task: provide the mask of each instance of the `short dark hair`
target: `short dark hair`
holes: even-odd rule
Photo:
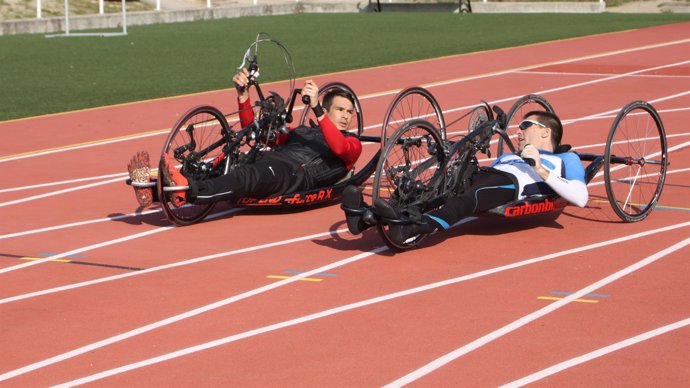
[[[527,113],[523,116],[523,119],[532,116],[536,117],[536,121],[542,124],[551,129],[551,140],[554,151],[561,143],[563,132],[563,128],[562,124],[560,120],[556,114],[551,112],[535,110]]]
[[[347,99],[351,102],[354,107],[355,103],[354,98],[349,92],[341,89],[335,88],[330,90],[324,95],[322,104],[326,111],[330,110],[334,97],[338,96]]]

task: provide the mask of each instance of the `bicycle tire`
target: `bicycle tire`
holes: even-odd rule
[[[654,209],[662,192],[667,171],[668,161],[667,144],[665,130],[657,111],[649,103],[642,101],[633,101],[622,108],[613,123],[607,139],[604,160],[604,179],[608,199],[615,213],[625,222],[638,222],[647,217]]]
[[[187,204],[178,207],[170,201],[171,194],[165,190],[166,185],[165,156],[169,155],[171,159],[182,163],[182,156],[189,156],[189,152],[197,152],[222,139],[230,130],[224,115],[214,107],[208,106],[199,106],[189,110],[174,125],[164,144],[159,164],[159,177],[157,181],[157,190],[161,205],[167,218],[176,225],[183,226],[194,224],[204,219],[212,209],[214,204],[205,204],[201,205]],[[190,149],[186,147],[181,155],[175,156],[175,150],[179,150],[186,145],[191,144],[188,129],[192,128],[196,145]],[[222,152],[222,147],[218,147],[203,157],[204,160],[212,160]]]
[[[443,147],[444,142],[438,130],[430,123],[424,120],[416,119],[406,123],[397,130],[390,139],[377,165],[374,179],[372,199],[381,199],[391,204],[395,208],[421,205],[429,199],[437,195],[439,183],[436,178],[445,156]],[[419,244],[425,235],[415,236],[401,244],[394,243],[389,235],[389,226],[380,224],[376,226],[388,246],[397,251],[410,249]]]
[[[415,119],[422,119],[427,121],[436,127],[444,140],[446,139],[445,128],[445,122],[442,109],[433,95],[427,90],[421,87],[416,86],[407,88],[399,92],[389,105],[383,119],[381,133],[381,150],[385,149],[387,140],[403,125],[408,121]]]

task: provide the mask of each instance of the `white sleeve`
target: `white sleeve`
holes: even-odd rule
[[[588,191],[584,182],[576,179],[568,180],[549,170],[549,174],[545,182],[559,195],[571,203],[579,207],[584,207],[588,200]]]

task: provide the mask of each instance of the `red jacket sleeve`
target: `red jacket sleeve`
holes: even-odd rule
[[[238,105],[240,121],[241,127],[244,128],[253,122],[254,118],[254,112],[251,108],[251,102],[249,98],[245,102],[240,102],[238,97]]]
[[[326,114],[319,123],[327,143],[332,152],[342,160],[348,170],[352,168],[362,152],[362,146],[360,141],[356,137],[343,135],[332,122]]]

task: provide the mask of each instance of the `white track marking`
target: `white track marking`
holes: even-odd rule
[[[0,189],[0,193],[20,191],[33,189],[47,187],[63,185],[67,184],[78,183],[88,181],[118,177],[123,178],[127,177],[128,173],[118,173],[114,174],[96,176],[67,180],[51,182],[41,184],[37,184],[19,187],[10,188],[4,189]]]
[[[144,138],[161,135],[169,133],[169,129],[146,133],[131,135],[113,139],[105,139],[81,144],[58,147],[52,149],[29,152],[17,155],[12,155],[5,157],[0,157],[0,163],[18,160],[40,156],[50,155],[52,154],[89,148],[103,145],[107,145]]]
[[[557,258],[624,242],[689,226],[690,222],[686,222],[677,224],[592,244],[510,264],[422,286],[342,306],[272,325],[252,330],[161,356],[90,376],[88,381],[92,381],[185,355],[218,346],[263,333],[295,325],[389,300],[422,292],[441,287],[487,276],[493,274]],[[187,317],[188,312],[100,341],[11,371],[0,375],[0,382],[74,357],[132,337],[155,328],[161,327],[165,324],[176,322]],[[285,285],[288,280],[297,280],[359,260],[360,256],[373,254],[376,250],[385,251],[385,246],[376,249],[287,279],[273,284]],[[192,310],[196,315],[202,311],[209,311],[212,306],[224,306],[241,297],[245,298],[249,294],[256,295],[257,291],[265,292],[264,287],[263,287],[208,305]],[[80,384],[87,382],[80,379]]]
[[[153,210],[149,210],[141,212],[132,213],[109,217],[65,224],[48,227],[13,233],[2,235],[0,235],[0,240],[5,239],[24,236],[34,234],[81,226],[94,224],[96,223],[112,221],[117,221],[131,217],[142,216],[162,212],[161,208]]]
[[[537,71],[519,71],[515,74],[525,74],[546,75],[550,75],[561,76],[565,75],[580,76],[588,76],[599,77],[612,76],[616,74],[612,73],[587,73],[565,72],[559,72]],[[633,77],[642,78],[664,78],[679,79],[690,78],[690,76],[682,75],[656,75],[653,74],[649,75],[636,75]]]
[[[571,63],[581,61],[612,56],[634,52],[659,48],[688,43],[690,39],[676,40],[678,41],[666,42],[644,46],[612,51],[556,61],[549,62],[532,65],[490,73],[437,82],[424,85],[422,86],[426,88],[431,88],[503,75],[510,74],[551,65]],[[128,136],[115,139],[107,139],[99,140],[83,144],[60,147],[48,150],[38,151],[12,156],[0,157],[0,163],[27,158],[80,149],[126,141],[168,133],[170,130],[159,130],[152,132]],[[382,97],[397,94],[399,90],[368,94],[359,98],[360,101],[369,99]],[[604,78],[606,80],[618,78],[624,76],[637,74],[652,69],[664,68],[662,66],[626,73],[626,75],[621,75]],[[572,87],[557,88],[549,91],[563,90]],[[505,99],[494,102],[503,102],[511,99]],[[581,86],[589,83],[575,84]],[[511,97],[512,100],[521,96]]]
[[[22,264],[4,268],[0,268],[0,274],[52,261],[80,253],[120,243],[147,236],[172,229],[176,227],[175,225],[169,225],[147,231],[138,233],[107,241],[71,250],[70,251],[36,260],[33,260]],[[207,219],[211,219],[244,210],[242,209],[231,209],[229,210],[212,214],[207,217]]]
[[[167,226],[127,236],[91,245],[75,249],[70,251],[36,260],[26,262],[26,263],[4,268],[0,268],[0,274],[9,272],[55,260],[80,253],[124,242],[151,235],[157,233],[172,229],[174,226]]]
[[[59,195],[72,192],[91,188],[111,183],[118,182],[123,182],[123,178],[117,178],[98,182],[69,188],[38,195],[32,196],[10,201],[0,203],[0,208],[2,207],[14,205],[31,201]]]
[[[550,367],[525,377],[502,386],[506,388],[517,388],[538,381],[562,371],[625,348],[636,344],[684,327],[690,325],[690,317],[658,328],[596,350],[578,357],[573,358]]]
[[[385,387],[401,387],[414,382],[462,356],[475,350],[524,326],[568,304],[574,300],[581,298],[587,294],[595,291],[658,260],[687,246],[690,242],[690,238],[681,241],[638,262],[612,274],[565,297],[506,325],[459,348],[390,383]]]
[[[160,271],[227,257],[244,253],[248,253],[303,241],[308,241],[317,238],[335,235],[346,232],[348,229],[341,229],[334,232],[324,232],[295,238],[227,251],[167,264],[138,271],[125,273],[57,287],[28,293],[0,299],[0,305],[31,298],[39,296],[47,295],[74,289],[142,275]]]

